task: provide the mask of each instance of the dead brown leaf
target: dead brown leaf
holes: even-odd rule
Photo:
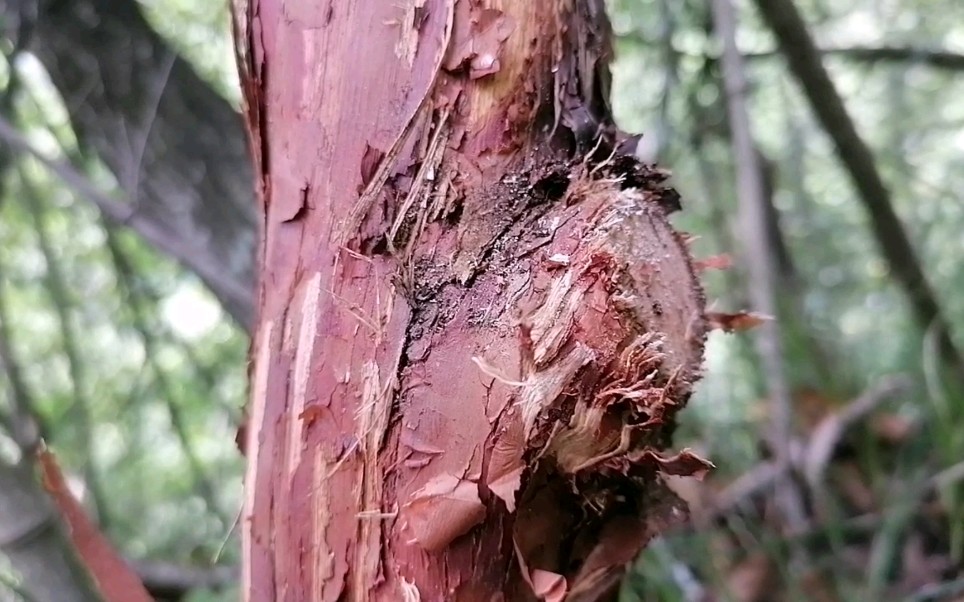
[[[828,575],[816,569],[809,570],[801,577],[800,586],[808,601],[811,602],[839,602],[841,599]]]
[[[878,437],[886,443],[896,445],[906,442],[914,433],[918,424],[910,417],[890,412],[883,412],[874,416],[870,422],[871,431]]]
[[[742,311],[735,313],[711,312],[706,312],[706,317],[711,329],[720,329],[728,333],[744,331],[758,326],[766,321],[774,319],[770,316],[755,312]]]
[[[731,256],[727,254],[721,254],[719,255],[711,256],[694,262],[694,266],[697,270],[702,271],[712,269],[719,270],[723,270],[731,268],[733,264]]]
[[[777,575],[770,555],[763,552],[757,552],[747,558],[739,564],[731,571],[727,580],[727,588],[732,600],[740,602],[763,602],[771,598]]]

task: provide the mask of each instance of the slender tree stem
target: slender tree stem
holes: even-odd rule
[[[821,56],[807,30],[805,23],[792,0],[754,0],[760,13],[777,38],[782,52],[817,118],[833,142],[840,160],[847,171],[870,218],[874,237],[895,278],[909,299],[914,316],[922,330],[933,327],[937,335],[941,357],[958,384],[964,386],[964,360],[952,337],[936,297],[925,275],[918,257],[892,204],[890,192],[879,173],[871,150],[860,136],[821,60]]]
[[[776,259],[767,238],[767,211],[762,168],[751,132],[745,96],[747,85],[742,58],[735,43],[735,15],[729,0],[715,0],[711,3],[716,27],[723,42],[723,73],[735,161],[741,225],[750,280],[749,289],[755,310],[770,315],[777,315],[776,272]],[[789,465],[793,418],[791,392],[786,378],[779,321],[762,324],[756,334],[758,352],[765,371],[765,380],[772,402],[772,419],[768,438],[780,464]],[[805,522],[802,500],[792,479],[784,478],[778,488],[778,500],[788,528],[796,529]]]
[[[72,427],[76,431],[84,451],[84,474],[91,493],[97,515],[102,526],[107,525],[108,517],[107,497],[96,469],[90,391],[86,372],[81,357],[81,345],[75,329],[72,305],[63,269],[50,239],[45,215],[46,211],[41,195],[33,186],[26,173],[21,169],[19,178],[25,199],[25,204],[32,218],[38,242],[46,263],[46,285],[59,322],[73,395],[69,416]]]

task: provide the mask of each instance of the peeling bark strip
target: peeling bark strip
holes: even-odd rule
[[[662,184],[667,176],[619,152],[632,141],[613,127],[608,112],[608,27],[601,2],[462,0],[315,2],[253,0],[235,5],[242,81],[264,213],[260,324],[253,349],[253,377],[244,534],[245,600],[598,600],[610,595],[625,566],[651,537],[683,517],[684,509],[663,485],[661,474],[700,475],[711,465],[687,451],[665,454],[678,409],[684,405],[699,374],[706,323],[702,293],[686,245],[666,221],[679,198]]]
[[[110,542],[97,528],[87,516],[83,507],[70,491],[65,478],[53,453],[44,449],[37,453],[44,487],[56,506],[66,526],[69,539],[82,564],[87,570],[98,592],[105,602],[150,602],[152,599],[136,573],[115,550]]]

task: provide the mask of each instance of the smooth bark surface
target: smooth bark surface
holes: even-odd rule
[[[608,113],[608,27],[602,3],[553,0],[511,3],[432,0],[308,4],[262,0],[236,5],[240,63],[263,212],[260,315],[252,352],[252,393],[247,448],[243,589],[247,600],[598,600],[610,597],[625,567],[652,536],[684,517],[684,508],[662,483],[661,474],[701,474],[709,464],[689,452],[665,453],[677,409],[687,401],[699,371],[706,326],[702,294],[684,242],[666,221],[679,199],[662,185],[666,177],[625,154],[634,144],[613,128]]]

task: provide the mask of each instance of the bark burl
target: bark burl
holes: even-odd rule
[[[663,474],[699,474],[709,464],[687,452],[666,452],[675,412],[686,402],[699,371],[706,326],[702,293],[684,241],[668,224],[667,215],[679,205],[663,174],[631,158],[632,140],[612,126],[608,105],[609,30],[602,2],[465,0],[249,1],[235,5],[239,58],[262,211],[260,314],[252,352],[252,393],[248,423],[243,585],[247,600],[599,600],[610,596],[625,566],[652,536],[685,513],[660,480]]]

